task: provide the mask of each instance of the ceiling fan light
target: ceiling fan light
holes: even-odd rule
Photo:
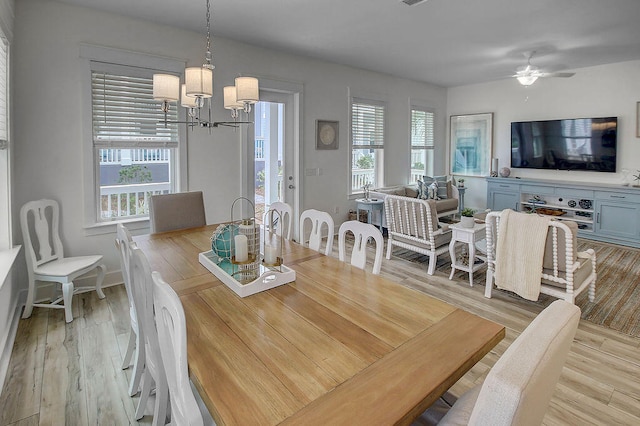
[[[522,76],[517,76],[517,79],[521,85],[525,86],[529,86],[531,85],[537,80],[538,76],[530,75],[526,75]]]
[[[235,86],[227,86],[223,88],[224,102],[224,109],[243,109],[243,104],[237,101],[236,88]]]
[[[236,98],[238,102],[242,103],[251,104],[256,104],[259,100],[259,86],[258,79],[251,77],[237,77],[235,80],[236,94]]]
[[[213,73],[211,69],[200,67],[190,67],[185,69],[185,74],[186,96],[209,98],[213,96]]]
[[[179,97],[180,87],[180,81],[178,76],[166,74],[153,74],[153,96],[155,100],[168,101],[177,101]]]

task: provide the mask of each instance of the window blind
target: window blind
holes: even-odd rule
[[[385,125],[385,108],[384,104],[379,104],[368,101],[363,101],[354,99],[352,103],[352,120],[351,127],[353,148],[359,147],[374,148],[383,148],[384,143]]]
[[[161,110],[159,102],[153,99],[153,81],[151,75],[147,77],[121,75],[99,71],[92,71],[91,85],[92,95],[92,118],[94,147],[101,147],[132,148],[136,147],[147,148],[173,148],[178,146],[177,105],[171,104],[166,120],[174,122],[164,125],[165,115]]]
[[[411,109],[411,146],[430,147],[434,147],[434,113],[422,110]]]

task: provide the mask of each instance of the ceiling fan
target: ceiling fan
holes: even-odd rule
[[[564,78],[571,77],[576,74],[572,72],[552,72],[554,73],[544,72],[540,71],[538,67],[531,64],[531,60],[535,53],[534,51],[524,56],[528,56],[527,63],[526,67],[520,67],[512,77],[514,77],[518,80],[521,85],[528,86],[532,85],[538,78],[545,77],[560,77]]]

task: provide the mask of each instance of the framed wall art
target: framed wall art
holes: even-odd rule
[[[339,121],[316,120],[316,150],[334,150],[338,149],[339,135]]]
[[[452,115],[450,118],[450,160],[451,174],[466,176],[489,176],[490,173],[492,153],[492,125],[493,113],[480,113],[482,114]]]

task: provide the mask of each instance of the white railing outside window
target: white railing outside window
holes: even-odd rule
[[[149,183],[125,185],[120,185],[102,186],[100,189],[100,212],[102,220],[116,220],[122,218],[127,218],[148,215],[149,211],[149,197],[153,195],[170,193],[171,189],[171,185],[168,181],[163,183]]]

